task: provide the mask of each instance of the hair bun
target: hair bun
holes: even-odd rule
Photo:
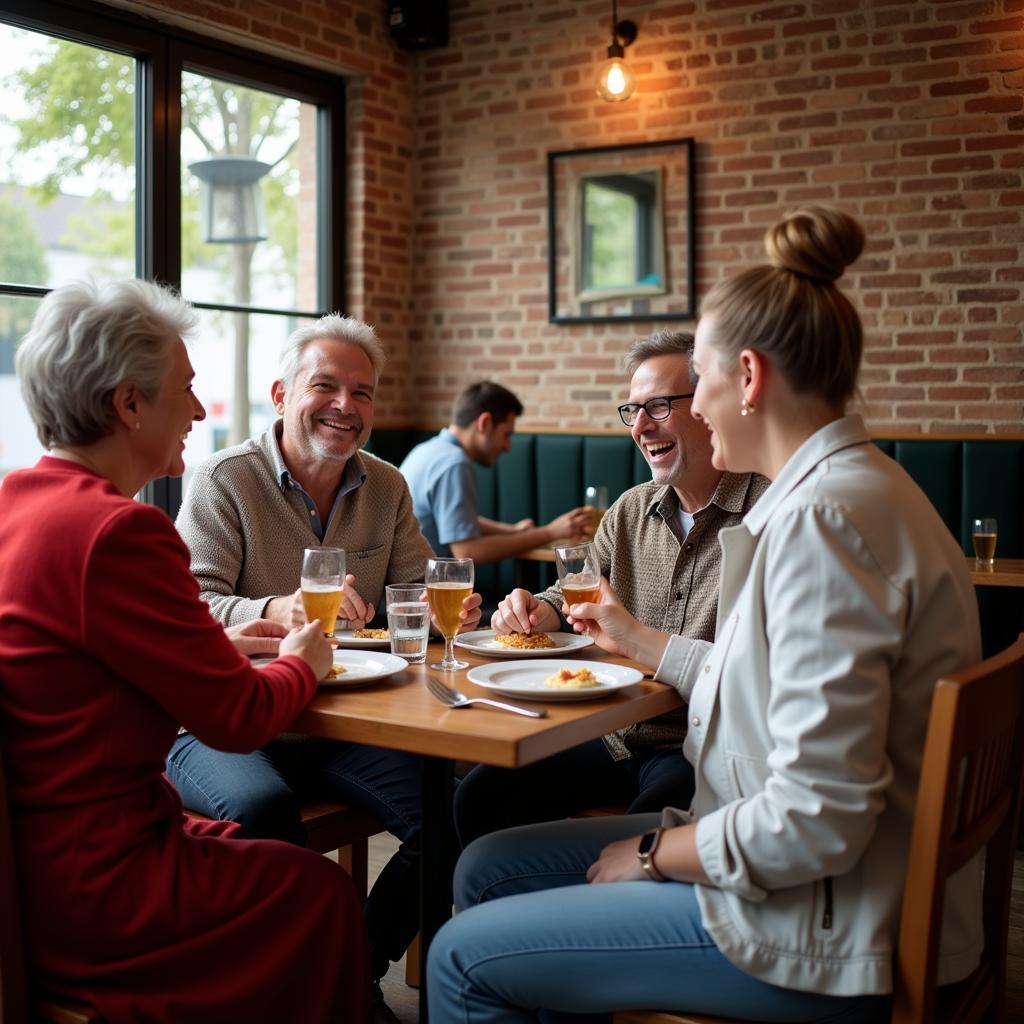
[[[796,273],[816,281],[832,283],[842,276],[846,267],[856,261],[862,251],[865,241],[864,232],[857,220],[839,211],[811,205],[792,213],[768,230],[765,237],[765,244],[770,265]]]

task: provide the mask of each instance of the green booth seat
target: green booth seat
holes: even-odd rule
[[[518,433],[513,435],[511,452],[500,457],[493,468],[475,467],[483,515],[511,523],[529,517],[541,524],[582,503],[586,485],[605,485],[612,502],[625,490],[650,478],[647,464],[626,430],[621,434]],[[971,521],[978,516],[996,517],[999,527],[997,557],[1024,558],[1024,440],[1018,438],[923,436],[875,439],[879,448],[902,465],[923,490],[967,555],[972,553]],[[1010,644],[1024,627],[1024,589],[977,586],[986,656]],[[397,465],[414,445],[434,435],[432,430],[375,428],[367,449]],[[516,578],[513,560],[477,568],[477,587],[492,604],[511,590]],[[555,578],[551,565],[537,564],[530,579],[538,588]]]

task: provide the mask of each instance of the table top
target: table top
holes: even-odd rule
[[[972,582],[976,585],[1011,587],[1024,587],[1024,559],[1004,559],[996,558],[991,566],[979,564],[973,557],[967,556],[967,562]]]
[[[303,733],[417,753],[507,767],[519,767],[632,724],[683,706],[674,688],[648,679],[602,698],[578,701],[536,702],[501,695],[499,699],[526,707],[547,709],[547,718],[535,719],[479,705],[449,709],[429,694],[424,683],[428,672],[469,696],[497,696],[467,680],[465,670],[450,674],[427,668],[430,663],[440,660],[443,650],[439,643],[429,645],[426,664],[415,665],[364,689],[322,688],[288,731]],[[593,646],[564,657],[639,666],[627,660],[610,656]],[[456,647],[457,658],[473,665],[495,661]],[[540,665],[561,659],[537,659]]]

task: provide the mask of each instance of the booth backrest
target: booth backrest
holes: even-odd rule
[[[540,524],[581,503],[584,488],[590,484],[607,486],[610,502],[628,488],[650,479],[649,468],[629,435],[537,434],[523,432],[513,435],[511,452],[499,458],[494,468],[476,467],[483,516],[511,522],[530,516]],[[998,519],[998,557],[1024,558],[1024,438],[923,437],[875,439],[879,448],[902,465],[924,491],[967,554],[971,552],[971,519],[984,516]],[[1010,591],[1005,588],[979,588],[979,600],[986,629],[986,650],[1004,637],[1009,644],[1024,625],[1024,591]],[[397,465],[412,446],[432,436],[433,431],[374,430],[369,450]],[[490,598],[503,596],[513,585],[513,567],[507,560],[499,565],[479,567],[478,588]]]

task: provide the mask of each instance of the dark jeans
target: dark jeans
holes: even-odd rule
[[[678,746],[615,762],[600,738],[516,770],[481,765],[472,769],[459,784],[455,794],[455,824],[462,847],[478,837],[505,828],[569,817],[593,807],[611,804],[626,804],[628,814],[659,812],[664,806],[689,807],[695,788],[694,771]]]
[[[178,737],[167,759],[167,775],[180,794],[185,807],[212,818],[239,822],[246,837],[279,839],[305,846],[299,811],[300,797],[323,798],[357,805],[373,814],[402,844],[383,869],[366,900],[365,915],[375,979],[385,974],[390,960],[399,960],[419,928],[420,759],[412,754],[337,741],[283,735],[250,755],[214,751],[187,733]]]

